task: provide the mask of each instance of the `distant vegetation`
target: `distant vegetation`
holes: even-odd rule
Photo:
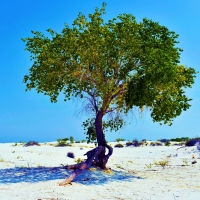
[[[74,139],[71,135],[69,139],[71,144],[74,143]]]
[[[200,137],[196,136],[198,137],[193,138],[185,137],[176,138],[166,139],[159,139],[156,141],[154,141],[143,139],[140,141],[139,141],[136,139],[132,140],[132,143],[129,139],[128,141],[125,145],[128,147],[129,146],[139,147],[140,146],[184,146],[182,145],[189,146],[194,146],[198,144],[198,142],[200,146]],[[85,143],[86,141],[87,140],[83,139],[80,141],[75,141],[73,137],[71,135],[69,138],[57,139],[57,143],[55,146],[57,147],[72,146],[73,143]],[[38,142],[34,141],[30,141],[26,143],[20,141],[19,145],[23,145],[24,147],[33,146],[40,146],[40,144]],[[127,141],[124,139],[120,138],[116,138],[116,142],[119,142],[113,147],[125,147],[121,144],[119,143],[122,141]],[[18,145],[17,141],[16,143],[11,146],[18,146]],[[108,144],[108,141],[107,142]],[[148,141],[150,142],[147,142]]]
[[[177,142],[185,142],[189,140],[189,137],[183,137],[179,138],[174,138],[170,139],[170,141]]]
[[[24,147],[33,146],[40,146],[40,144],[38,142],[34,141],[30,141],[26,143],[25,142]]]
[[[186,141],[185,146],[195,146],[196,145],[200,146],[200,137],[195,137],[197,138],[193,138]]]
[[[66,142],[70,139],[66,138],[62,138],[64,139],[57,139],[57,143],[58,142],[55,146],[55,147],[59,147],[72,146]]]
[[[124,141],[125,141],[125,139],[119,138],[116,139],[117,142]]]
[[[122,148],[125,147],[121,144],[119,143],[114,146],[114,147],[118,148]]]

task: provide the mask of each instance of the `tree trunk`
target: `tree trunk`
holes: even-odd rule
[[[97,116],[96,114],[95,125],[96,134],[97,138],[98,146],[100,146],[104,147],[104,150],[97,156],[95,162],[96,160],[96,165],[103,169],[107,168],[106,167],[107,160],[106,159],[105,151],[106,143],[105,136],[103,132],[102,121],[103,115],[102,111],[98,111]]]
[[[95,125],[96,133],[98,145],[99,146],[94,149],[89,151],[84,155],[87,155],[87,157],[86,161],[81,163],[69,166],[65,166],[69,169],[74,169],[74,170],[70,176],[65,180],[58,185],[62,186],[66,185],[72,182],[74,178],[84,171],[85,169],[89,168],[92,163],[97,166],[103,169],[106,169],[106,164],[113,151],[112,147],[106,144],[105,136],[103,132],[102,122],[103,114],[101,111],[98,111],[97,116],[96,114]],[[105,154],[107,148],[109,153]]]

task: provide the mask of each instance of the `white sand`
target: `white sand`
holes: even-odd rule
[[[187,199],[195,200],[200,199],[200,152],[194,147],[181,148],[177,150],[178,147],[149,147],[135,147],[114,148],[113,154],[109,160],[107,166],[113,170],[113,175],[108,174],[99,170],[91,171],[87,170],[73,181],[72,184],[65,187],[59,186],[57,184],[70,174],[70,171],[63,169],[61,164],[65,165],[75,163],[73,159],[66,156],[67,152],[73,152],[76,158],[84,158],[83,154],[92,148],[84,148],[80,151],[80,147],[86,146],[86,144],[76,144],[75,147],[55,147],[51,146],[47,143],[40,146],[27,147],[17,146],[11,146],[14,144],[0,144],[0,200],[10,200],[14,199],[23,200],[36,200],[40,199],[45,200],[49,199],[54,200],[80,200],[122,199],[145,200],[160,200],[164,199],[169,200],[189,200]],[[154,162],[169,159],[169,164],[164,169],[160,166],[155,165]],[[197,164],[190,164],[196,159]],[[188,164],[188,166],[181,166],[184,164]],[[90,147],[93,145],[87,145]]]

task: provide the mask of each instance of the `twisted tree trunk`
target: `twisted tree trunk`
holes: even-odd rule
[[[98,147],[94,148],[95,149],[89,151],[85,154],[87,157],[86,161],[83,162],[78,164],[67,166],[65,167],[68,169],[74,169],[74,170],[70,176],[65,180],[62,182],[58,184],[61,186],[63,186],[68,184],[72,182],[75,177],[76,177],[86,169],[90,167],[91,163],[92,164],[101,168],[102,169],[106,169],[106,165],[110,156],[111,156],[113,151],[112,147],[107,144],[106,143],[105,136],[103,132],[102,123],[103,113],[100,111],[99,110],[96,116],[95,122],[95,126],[98,145]],[[108,153],[106,155],[106,148],[108,149]]]

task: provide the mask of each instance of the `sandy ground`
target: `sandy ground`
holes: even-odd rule
[[[75,159],[67,157],[67,152],[73,152],[76,158],[84,158],[83,154],[90,150],[93,145],[79,144],[75,144],[74,147],[54,147],[47,143],[40,146],[25,147],[21,146],[14,146],[10,144],[0,144],[0,200],[10,200],[14,199],[21,200],[99,200],[107,199],[143,200],[160,200],[164,199],[169,200],[189,200],[187,199],[195,200],[200,199],[200,153],[196,147],[189,147],[178,149],[174,146],[168,147],[163,146],[159,147],[134,147],[114,148],[114,152],[107,165],[114,172],[110,174],[97,169],[86,170],[83,174],[79,175],[71,184],[65,187],[59,186],[58,183],[64,180],[71,172],[61,166],[75,163]],[[155,163],[168,160],[168,165],[163,167]],[[195,160],[196,164],[192,164]]]

